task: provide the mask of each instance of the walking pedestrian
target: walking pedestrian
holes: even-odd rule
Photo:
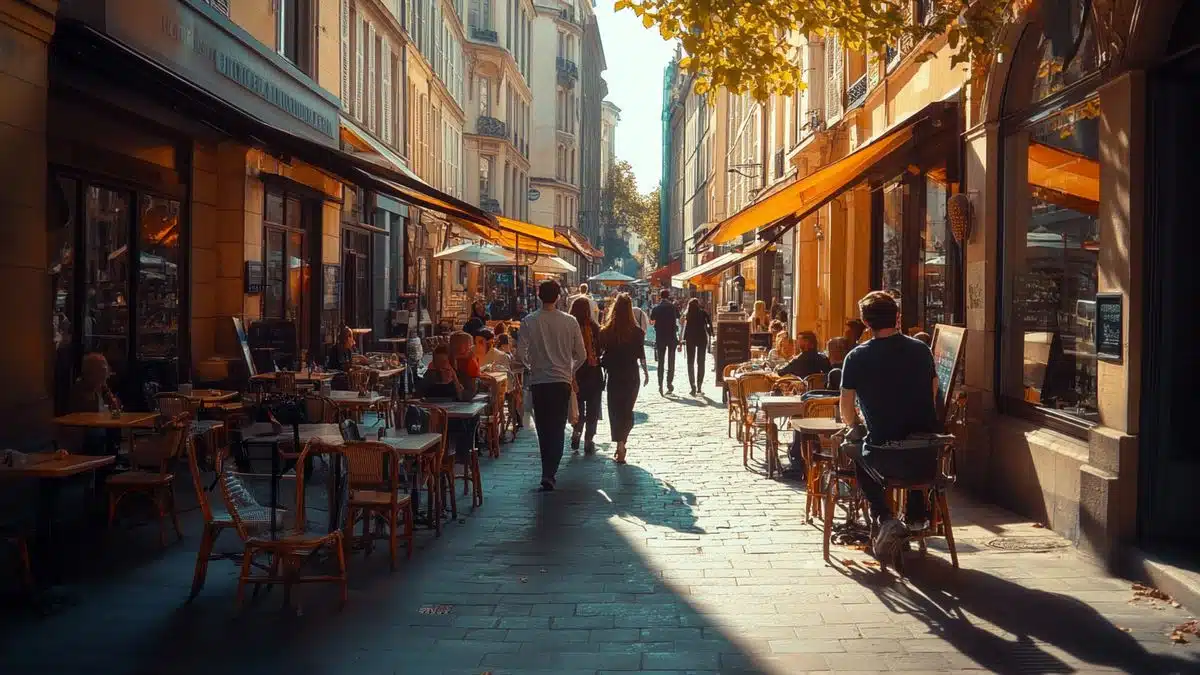
[[[573,306],[576,301],[582,298],[587,300],[592,320],[598,325],[602,316],[599,304],[590,294],[590,289],[587,283],[581,283],[578,288],[578,293],[568,298],[569,307]]]
[[[680,344],[678,333],[679,312],[671,300],[669,290],[663,289],[660,293],[660,302],[651,311],[650,320],[655,329],[655,341],[656,361],[658,365],[658,382],[660,395],[663,395],[664,375],[664,359],[666,364],[665,368],[667,392],[673,394],[673,383],[675,363],[675,353]]]
[[[518,347],[519,361],[527,369],[526,382],[531,392],[533,412],[542,464],[541,491],[554,491],[556,476],[564,452],[565,431],[575,369],[586,359],[586,351],[578,322],[572,316],[558,310],[556,306],[562,294],[562,289],[556,281],[548,280],[540,284],[538,291],[541,308],[522,320]]]
[[[608,410],[611,437],[617,445],[613,460],[619,464],[625,464],[628,436],[633,426],[633,410],[639,390],[637,367],[640,361],[643,377],[642,385],[648,384],[649,378],[645,355],[644,332],[635,324],[632,301],[627,293],[621,293],[617,298],[600,333],[601,364],[608,375]]]
[[[574,425],[571,441],[571,450],[578,450],[583,435],[585,454],[593,454],[595,450],[594,439],[599,418],[601,396],[605,383],[599,360],[599,341],[600,325],[592,319],[587,299],[578,296],[571,305],[570,314],[578,321],[585,348],[586,358],[575,371],[575,384],[579,415]]]
[[[697,298],[693,298],[689,301],[684,318],[683,336],[686,347],[687,366],[690,389],[690,395],[694,396],[702,391],[705,368],[705,358],[712,333],[712,322],[708,312],[704,310]]]

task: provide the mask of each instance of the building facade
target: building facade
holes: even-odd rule
[[[584,22],[582,49],[579,141],[580,183],[581,196],[578,229],[583,236],[599,245],[603,240],[601,236],[601,204],[603,177],[603,101],[607,93],[607,85],[601,76],[606,67],[600,31],[595,16],[589,15]],[[581,276],[590,276],[600,271],[601,259],[589,263]]]
[[[791,271],[792,330],[814,330],[822,341],[841,334],[846,320],[857,316],[856,301],[871,289],[886,289],[901,301],[900,327],[909,333],[949,325],[966,328],[965,358],[950,402],[967,406],[957,459],[959,483],[1046,525],[1112,564],[1134,549],[1169,550],[1195,545],[1196,513],[1186,503],[1198,467],[1183,434],[1184,383],[1194,378],[1197,362],[1182,352],[1194,315],[1182,306],[1194,283],[1184,271],[1194,237],[1183,219],[1185,159],[1200,143],[1186,118],[1196,96],[1194,47],[1200,40],[1200,8],[1189,2],[1140,3],[1119,0],[1112,3],[1036,3],[1014,24],[994,62],[950,66],[952,49],[943,35],[917,45],[905,39],[877,54],[856,53],[834,35],[792,38],[807,88],[797,95],[755,102],[726,94],[728,129],[716,131],[732,169],[761,165],[761,178],[729,174],[728,213],[700,243],[741,250],[716,278],[723,284],[752,261],[793,240]],[[682,200],[673,194],[663,199],[673,204],[671,234],[683,234]],[[909,20],[921,22],[924,3],[910,4]],[[666,183],[683,184],[684,177],[671,165]],[[676,151],[668,164],[684,161]]]

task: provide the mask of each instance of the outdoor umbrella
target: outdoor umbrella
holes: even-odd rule
[[[538,257],[537,261],[531,265],[533,271],[538,273],[553,274],[572,273],[578,271],[575,266],[558,256],[547,256],[543,255]]]
[[[612,270],[609,270],[593,276],[587,280],[591,283],[599,283],[608,286],[617,286],[626,285],[634,281],[634,278]]]
[[[434,259],[473,263],[485,265],[512,264],[512,256],[505,250],[495,246],[467,243],[449,247],[434,254]]]

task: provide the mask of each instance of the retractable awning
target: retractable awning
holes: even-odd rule
[[[672,260],[667,264],[656,269],[648,274],[646,278],[650,283],[661,286],[669,285],[672,276],[681,272],[682,261],[678,258]]]
[[[455,223],[464,230],[489,242],[511,250],[539,254],[555,254],[561,251],[572,252],[587,258],[595,257],[579,246],[575,237],[570,236],[571,231],[548,227],[504,217],[497,216],[495,227],[483,226],[476,223],[460,220]]]
[[[936,127],[943,127],[947,110],[955,109],[952,103],[933,103],[884,132],[878,137],[846,156],[821,168],[762,200],[754,203],[713,227],[697,241],[697,247],[708,244],[716,245],[728,243],[750,232],[777,224],[789,218],[802,219],[863,180],[877,165],[900,151],[912,146],[919,135],[919,124],[932,118]]]
[[[686,288],[688,284],[699,286],[711,285],[719,282],[721,274],[728,269],[758,255],[773,245],[774,240],[758,240],[740,250],[727,253],[681,274],[672,277],[672,285],[677,288]]]
[[[55,39],[62,53],[82,66],[121,80],[137,80],[138,90],[162,99],[172,107],[229,135],[273,154],[296,158],[347,182],[364,186],[425,208],[441,212],[451,218],[467,220],[482,226],[493,227],[495,222],[491,215],[478,208],[434,188],[413,175],[387,162],[375,161],[322,144],[273,125],[213,94],[136,51],[80,22],[64,18],[57,23]]]
[[[1099,161],[1071,151],[1037,142],[1030,142],[1028,149],[1028,181],[1034,190],[1034,196],[1044,201],[1091,215],[1098,215],[1099,183]]]

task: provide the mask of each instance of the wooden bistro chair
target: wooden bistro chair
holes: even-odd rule
[[[275,392],[287,395],[297,395],[298,389],[296,373],[291,371],[280,371],[276,373],[275,384]]]
[[[499,458],[502,432],[504,421],[505,385],[493,378],[487,376],[478,379],[488,394],[488,406],[485,414],[481,417],[480,426],[488,451],[489,458]]]
[[[244,545],[236,602],[239,608],[243,605],[245,584],[284,584],[285,602],[289,602],[292,585],[312,583],[337,583],[340,587],[342,606],[346,603],[348,590],[342,530],[330,532],[309,530],[306,517],[304,467],[309,459],[321,455],[328,456],[342,452],[338,447],[314,441],[307,444],[298,461],[297,502],[294,521],[291,527],[272,536],[270,529],[270,510],[257,502],[239,474],[233,471],[231,462],[222,462],[220,483],[222,498],[236,530]],[[302,569],[315,552],[324,548],[334,553],[337,565],[337,574],[304,574]],[[260,556],[267,556],[267,565],[261,565],[256,562]],[[263,574],[255,575],[253,569],[267,570]]]
[[[741,410],[741,439],[743,443],[743,467],[749,467],[749,460],[753,458],[753,450],[756,443],[761,442],[765,445],[766,434],[770,421],[763,412],[749,405],[749,395],[757,393],[769,393],[772,389],[775,379],[774,375],[763,372],[749,372],[740,376],[737,382],[737,397]]]
[[[163,416],[169,419],[173,419],[186,413],[193,422],[198,419],[201,406],[199,401],[174,392],[156,394],[155,401],[158,412]]]
[[[735,423],[739,423],[741,418],[741,413],[731,384],[723,393],[726,402],[728,422],[727,436],[733,439]],[[725,387],[725,380],[733,376],[740,364],[728,364],[723,369],[721,384]],[[740,437],[740,423],[737,427]]]
[[[812,524],[814,517],[823,517],[823,502],[824,494],[822,486],[823,474],[834,457],[834,443],[827,439],[817,440],[805,438],[801,447],[801,453],[805,466],[806,494],[806,521]],[[806,418],[834,418],[840,401],[837,397],[816,397],[805,402],[800,416]]]
[[[203,484],[202,471],[209,469],[214,470],[220,479],[220,468],[228,453],[223,449],[211,457],[211,464],[203,468],[195,444],[187,444],[186,454],[192,483],[203,519],[203,529],[195,567],[189,601],[195,598],[204,586],[209,561],[229,559],[229,555],[214,555],[213,550],[216,541],[223,532],[234,527],[234,522],[229,512],[222,507],[215,509],[209,499],[209,489]],[[269,510],[259,506],[257,511],[252,513],[251,508],[247,506],[242,509],[241,514],[248,527],[259,529],[269,526]]]
[[[395,570],[399,531],[399,527],[403,526],[403,533],[408,559],[412,556],[414,541],[414,516],[407,481],[401,485],[400,476],[401,457],[387,444],[379,442],[347,442],[341,448],[346,461],[348,478],[348,510],[343,530],[347,549],[357,543],[364,544],[369,555],[374,539],[388,539],[391,570]],[[386,523],[387,531],[371,533],[373,521]],[[360,519],[363,524],[363,535],[355,538],[354,529]]]
[[[867,513],[868,508],[857,484],[855,463],[853,459],[843,453],[839,444],[835,442],[831,456],[821,463],[822,469],[818,483],[821,492],[817,496],[824,502],[823,529],[823,555],[826,562],[830,562],[830,547],[835,516],[835,507],[840,501],[847,514],[849,519],[854,520],[860,513]]]
[[[427,503],[435,531],[440,537],[442,521],[445,457],[452,454],[449,450],[449,417],[445,409],[428,403],[412,403],[428,412],[429,418],[429,432],[441,435],[441,440],[436,449],[421,455],[419,461],[419,470],[426,489]],[[452,507],[456,507],[454,494],[453,465],[451,464],[449,495]]]
[[[959,567],[947,496],[948,487],[955,482],[954,457],[954,440],[952,436],[940,436],[938,441],[932,441],[938,446],[938,472],[932,480],[915,482],[885,481],[884,488],[888,492],[893,504],[894,513],[903,513],[906,507],[906,503],[913,493],[921,494],[927,501],[927,511],[929,515],[926,528],[909,532],[908,539],[917,541],[922,555],[927,552],[926,539],[930,537],[945,537],[953,568]],[[897,561],[891,561],[894,566]]]
[[[185,446],[191,444],[190,416],[185,412],[161,424],[154,435],[135,437],[131,443],[129,455],[130,470],[109,475],[106,480],[106,488],[108,508],[107,525],[111,528],[116,518],[117,508],[122,499],[128,495],[138,494],[148,498],[154,504],[160,528],[160,545],[166,546],[166,516],[170,517],[178,538],[183,537],[178,520],[173,488],[174,476],[171,466]]]

